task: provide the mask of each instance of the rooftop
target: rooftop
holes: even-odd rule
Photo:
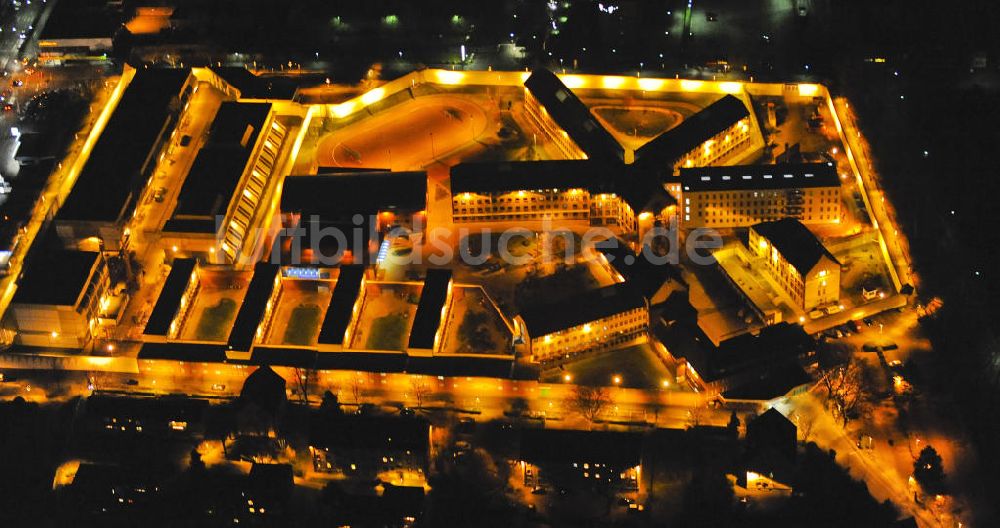
[[[213,66],[209,68],[226,82],[239,90],[241,99],[277,99],[288,100],[292,99],[300,84],[301,79],[291,76],[259,76],[243,67]]]
[[[267,263],[257,263],[255,267],[253,276],[248,286],[246,294],[240,307],[228,339],[228,348],[243,351],[249,350],[254,340],[256,332],[267,309],[267,305],[275,286],[275,279],[280,269],[279,265]]]
[[[423,349],[432,349],[434,345],[435,335],[441,323],[442,315],[442,309],[445,305],[452,276],[451,270],[445,269],[429,269],[422,289],[418,305],[409,336],[408,348]]]
[[[762,372],[796,360],[800,356],[813,350],[815,344],[800,326],[787,323],[781,323],[764,328],[757,336],[748,333],[723,341],[717,348],[695,323],[678,322],[671,325],[657,325],[653,327],[657,336],[674,357],[685,359],[694,369],[703,381],[711,383],[719,380],[754,374],[760,376]]]
[[[122,27],[123,18],[120,12],[109,9],[109,2],[98,0],[60,0],[55,4],[41,32],[39,40],[69,39],[112,38]]]
[[[198,231],[215,232],[215,216],[225,214],[241,179],[259,136],[271,110],[271,103],[248,103],[227,101],[222,103],[212,125],[207,143],[198,153],[178,195],[178,203],[165,230],[189,230],[196,226],[183,221],[200,221],[204,227]]]
[[[353,314],[353,308],[361,289],[364,276],[364,267],[360,265],[347,265],[340,268],[336,284],[333,291],[331,300],[323,321],[318,339],[318,343],[322,344],[339,345],[343,343],[347,328]]]
[[[826,163],[753,165],[680,168],[681,190],[690,192],[736,190],[759,190],[822,187],[839,187],[841,182],[834,166]]]
[[[576,188],[584,189],[593,194],[620,194],[636,213],[648,210],[656,212],[675,202],[651,172],[635,167],[588,160],[544,160],[527,162],[487,162],[461,163],[451,168],[450,174],[451,190],[453,195],[465,192],[478,193],[557,189],[564,190]]]
[[[176,342],[164,343],[153,343],[147,342],[142,344],[137,356],[137,360],[160,360],[202,363],[226,363],[226,345],[222,344],[190,343],[180,343]]]
[[[352,172],[304,176],[294,176],[286,178],[283,185],[280,208],[283,213],[299,213],[305,215],[317,215],[324,219],[347,218],[355,214],[374,214],[381,211],[399,210],[418,211],[426,209],[427,189],[427,177],[424,171],[392,172],[375,171],[369,172]]]
[[[191,279],[191,275],[197,264],[197,260],[193,258],[178,258],[173,261],[170,271],[149,317],[144,331],[145,335],[166,335],[169,331],[170,325],[177,313],[184,293]]]
[[[767,239],[796,270],[804,276],[825,256],[834,262],[840,264],[837,260],[805,225],[793,218],[785,218],[780,220],[760,223],[750,227],[761,236]]]
[[[624,148],[599,123],[583,102],[550,71],[543,68],[534,70],[523,84],[546,110],[553,119],[569,136],[586,155],[590,159],[608,162],[622,162],[624,158]]]
[[[29,262],[24,267],[24,273],[20,280],[12,302],[16,304],[39,304],[65,306],[74,306],[87,288],[92,271],[102,258],[98,252],[90,252],[66,250],[43,250],[33,252]]]
[[[309,442],[311,446],[332,449],[359,449],[381,451],[410,451],[415,454],[427,453],[429,446],[429,423],[422,418],[390,416],[371,416],[352,414],[337,416],[322,416],[314,413],[311,421]]]
[[[623,241],[619,239],[610,239],[597,245],[596,249],[604,255],[610,265],[625,279],[625,283],[630,284],[647,299],[651,299],[666,281],[673,280],[686,286],[679,269],[672,264],[666,262],[658,264],[650,260],[651,249],[647,246],[637,254]]]
[[[520,315],[526,324],[531,336],[538,337],[577,326],[617,314],[628,310],[646,307],[645,300],[638,291],[626,283],[619,283],[604,287],[593,289],[578,293],[558,302],[538,304],[522,310]]]
[[[169,133],[168,123],[174,119],[177,109],[174,104],[190,74],[188,69],[141,68],[137,70],[90,154],[69,195],[57,215],[57,220],[74,221],[116,222],[127,215],[135,205],[143,171],[151,161],[151,155],[162,134]]]
[[[645,166],[656,166],[671,165],[682,156],[738,121],[749,116],[749,112],[743,101],[731,95],[726,95],[684,121],[675,127],[661,134],[636,150],[636,162]]]
[[[639,465],[641,460],[642,437],[640,433],[621,432],[566,430],[526,428],[522,430],[521,447],[521,459],[534,464],[551,464],[594,463],[607,464],[615,468],[633,467]]]

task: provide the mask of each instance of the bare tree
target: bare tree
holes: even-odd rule
[[[427,398],[431,394],[431,389],[425,381],[422,376],[418,376],[410,378],[410,387],[414,397],[416,400],[416,408],[422,408]]]
[[[576,385],[567,403],[569,409],[578,413],[586,419],[592,424],[596,421],[598,417],[611,402],[608,390],[604,387],[592,387]]]
[[[689,427],[696,427],[702,425],[706,420],[708,416],[708,412],[706,407],[700,405],[696,405],[688,410]]]
[[[356,404],[361,405],[362,403],[361,395],[364,382],[362,378],[356,376],[351,379],[350,383],[350,387],[354,400]]]
[[[867,393],[864,381],[863,365],[856,359],[847,364],[836,366],[826,371],[821,380],[826,391],[834,412],[841,420],[844,426],[849,421],[850,417],[862,409],[867,401]]]
[[[811,404],[805,404],[798,407],[793,415],[798,431],[801,442],[808,443],[816,420],[816,408]]]
[[[309,403],[309,388],[316,375],[315,370],[306,368],[295,368],[294,371],[296,387],[297,387],[302,403],[308,405]]]

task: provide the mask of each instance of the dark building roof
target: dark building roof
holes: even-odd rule
[[[16,304],[38,304],[68,306],[74,305],[88,286],[92,271],[101,258],[99,252],[90,252],[67,250],[40,250],[32,253],[25,266],[12,302]]]
[[[226,363],[226,345],[218,344],[190,343],[171,342],[167,343],[147,343],[142,344],[137,356],[137,360],[159,360],[210,363]]]
[[[55,160],[46,160],[36,164],[21,167],[17,177],[14,181],[12,190],[0,206],[0,250],[12,250],[15,240],[19,235],[18,231],[28,222],[43,190],[48,177],[54,165]]]
[[[764,328],[757,336],[748,333],[726,340],[716,347],[696,323],[679,322],[669,325],[654,325],[654,333],[674,357],[685,359],[694,369],[702,380],[709,383],[774,368],[779,365],[794,362],[797,358],[814,350],[815,343],[798,324],[781,323]]]
[[[837,260],[805,225],[793,218],[785,218],[780,220],[755,224],[751,228],[761,236],[767,239],[795,269],[804,276],[825,256],[835,263],[840,264]]]
[[[446,300],[449,286],[452,276],[451,269],[429,269],[422,288],[420,297],[409,335],[408,348],[423,349],[432,349],[434,345],[434,338],[437,330],[441,323],[442,309]]]
[[[305,215],[317,215],[324,219],[349,218],[355,214],[369,215],[382,211],[398,210],[419,211],[426,208],[427,178],[425,171],[403,172],[357,172],[289,177],[284,180],[280,208],[283,213],[297,213]]]
[[[191,279],[191,275],[197,264],[197,260],[193,258],[179,258],[174,260],[164,285],[149,317],[144,331],[145,335],[159,335],[163,336],[167,334],[171,323],[178,311],[184,293]]]
[[[39,40],[70,39],[111,38],[122,28],[123,19],[120,12],[109,8],[109,2],[97,2],[90,0],[61,0],[56,2],[44,25],[40,30]]]
[[[766,401],[785,396],[795,388],[811,383],[812,379],[800,365],[794,362],[784,362],[776,365],[766,366],[752,379],[739,384],[733,388],[725,391],[722,395],[725,399],[742,400]]]
[[[140,421],[143,429],[149,432],[160,432],[168,430],[170,421],[184,421],[190,425],[200,423],[205,410],[209,407],[207,400],[175,396],[168,396],[153,398],[133,398],[103,395],[93,395],[86,399],[86,413],[90,416],[98,417],[105,420],[117,419],[119,420],[128,419]]]
[[[431,357],[408,356],[405,371],[410,374],[415,374],[439,376],[468,377],[512,378],[514,359],[470,356],[455,356],[439,355]]]
[[[406,371],[407,355],[397,351],[388,352],[321,352],[317,354],[316,369],[348,370],[383,373],[402,373]]]
[[[416,455],[427,455],[429,446],[429,424],[423,418],[394,416],[377,416],[350,414],[335,416],[317,414],[312,415],[309,444],[314,447],[325,448],[335,451],[339,449],[350,450],[372,450],[377,452],[408,451]]]
[[[268,302],[275,286],[275,278],[280,270],[279,265],[261,262],[255,265],[254,274],[248,286],[247,291],[236,317],[228,339],[228,348],[231,350],[248,351],[253,343],[256,331],[266,311]]]
[[[589,159],[621,163],[624,159],[624,150],[611,134],[604,129],[583,102],[549,70],[541,68],[534,71],[523,84],[546,110],[553,119],[585,153]]]
[[[682,156],[740,120],[749,116],[749,112],[745,104],[739,99],[731,95],[726,95],[684,121],[675,127],[661,134],[635,151],[636,162],[648,167],[657,166],[672,165]]]
[[[268,366],[264,365],[253,371],[245,380],[239,396],[241,401],[252,403],[263,409],[274,412],[287,401],[285,379]]]
[[[225,215],[258,139],[266,122],[271,109],[271,103],[249,103],[224,101],[213,122],[207,143],[198,153],[180,191],[177,204],[170,221],[165,227],[165,231],[216,232],[216,216]]]
[[[543,303],[528,307],[519,313],[526,325],[531,336],[538,337],[577,326],[629,310],[646,307],[646,302],[640,293],[626,283],[619,283],[608,286],[585,291],[553,303]]]
[[[826,163],[802,164],[750,165],[680,168],[682,190],[691,192],[735,190],[760,190],[819,187],[840,187],[841,181],[834,165]]]
[[[478,193],[530,190],[582,188],[590,190],[592,193],[615,192],[614,182],[626,171],[623,165],[614,165],[588,160],[544,160],[527,162],[483,162],[461,163],[450,169],[451,192],[457,194],[465,192]]]
[[[250,361],[251,364],[261,366],[265,365],[301,368],[315,368],[317,359],[317,350],[307,347],[295,347],[279,346],[257,345],[253,349]]]
[[[538,465],[549,464],[595,463],[606,464],[615,468],[624,468],[638,466],[641,460],[642,437],[640,433],[622,432],[567,430],[553,429],[533,429],[527,428],[522,430],[520,456],[522,460]]]
[[[294,486],[293,469],[290,464],[279,464],[254,462],[250,470],[247,483],[252,495],[260,501],[271,503],[276,502],[282,502],[288,499]]]
[[[537,190],[582,188],[593,194],[604,193],[621,195],[636,214],[647,210],[657,213],[665,207],[676,202],[663,188],[654,173],[637,167],[589,160],[546,160],[526,162],[484,162],[462,163],[450,168],[451,191],[453,195],[465,192],[475,193],[508,192],[520,190]]]
[[[288,100],[292,99],[299,86],[299,81],[291,76],[272,76],[262,77],[254,74],[244,67],[213,66],[209,68],[226,82],[240,91],[240,97],[244,99],[281,99]]]
[[[353,314],[353,307],[360,293],[364,275],[364,267],[359,265],[348,265],[340,267],[339,275],[331,297],[330,303],[321,326],[318,343],[334,345],[344,344],[343,341],[347,327]]]
[[[598,244],[594,247],[604,255],[610,265],[624,278],[626,283],[632,285],[646,300],[651,299],[664,283],[670,280],[674,280],[681,284],[686,286],[677,267],[667,262],[660,263],[654,262],[651,248],[647,246],[637,254],[623,241],[616,238],[612,238]]]
[[[65,202],[57,214],[57,220],[76,221],[115,222],[126,216],[135,205],[138,191],[144,183],[142,175],[152,161],[153,148],[169,133],[171,123],[180,109],[174,105],[190,73],[189,69],[172,69],[140,68],[126,89],[105,128],[90,153],[85,165]]]
[[[350,264],[372,264],[377,257],[378,244],[375,242],[382,239],[382,235],[376,231],[375,216],[368,216],[360,226],[351,220],[328,221],[321,217],[306,214],[298,218],[297,225],[286,225],[288,229],[277,238],[274,243],[280,244],[281,264],[295,266],[318,266],[327,267],[341,264],[350,255]]]
[[[58,150],[62,145],[52,133],[24,133],[19,136],[17,149],[13,158],[18,161],[49,159],[56,157]]]
[[[746,443],[749,452],[762,451],[768,449],[772,450],[789,461],[794,461],[796,456],[797,442],[797,429],[794,423],[772,407],[748,423],[746,427]]]

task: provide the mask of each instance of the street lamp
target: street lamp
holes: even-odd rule
[[[614,375],[612,379],[613,383],[616,385],[620,385],[622,380],[621,376],[619,375]]]
[[[563,377],[564,381],[568,383],[572,381],[572,375],[568,373],[565,373]]]

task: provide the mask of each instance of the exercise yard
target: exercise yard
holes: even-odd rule
[[[238,307],[235,301],[230,298],[219,298],[217,303],[213,306],[207,307],[203,310],[197,324],[195,332],[195,339],[202,341],[222,341],[227,339],[230,329]]]
[[[405,347],[420,296],[421,286],[416,284],[394,283],[367,283],[365,293],[365,299],[359,311],[357,327],[351,338],[351,347],[372,350],[381,350],[402,351]]]
[[[251,273],[226,271],[202,270],[199,275],[200,283],[197,294],[193,300],[189,315],[179,333],[179,339],[186,340],[219,342],[227,340],[238,310],[246,293],[246,289]]]
[[[471,287],[453,287],[452,304],[447,316],[446,329],[441,346],[442,353],[453,354],[511,354],[512,333],[495,307],[480,286]]]
[[[674,376],[659,359],[648,343],[643,343],[637,345],[583,357],[582,359],[565,364],[562,369],[556,368],[543,372],[542,381],[548,383],[562,383],[565,379],[565,375],[569,374],[573,383],[591,386],[615,386],[614,379],[617,375],[620,380],[619,386],[640,389],[657,389],[662,387],[663,380],[673,380]]]
[[[322,321],[332,296],[333,282],[328,280],[285,280],[282,285],[282,292],[274,314],[266,342],[272,344],[303,346],[310,346],[316,343]]]
[[[313,344],[319,329],[320,319],[322,311],[320,307],[314,304],[307,305],[303,304],[293,308],[284,332],[282,343],[285,344],[305,346]]]

